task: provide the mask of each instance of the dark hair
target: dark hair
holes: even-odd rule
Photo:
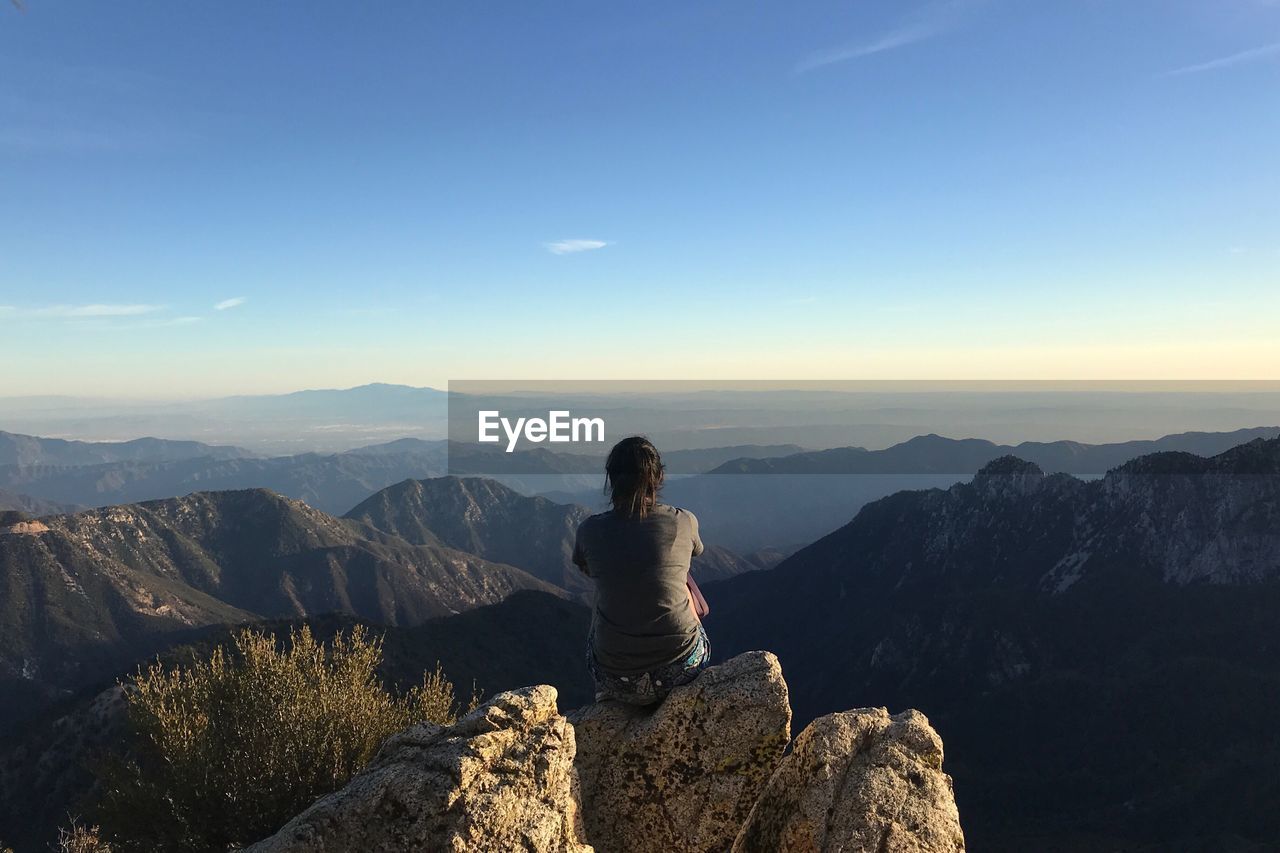
[[[657,501],[657,497],[664,480],[664,466],[656,447],[644,436],[631,436],[620,441],[612,448],[606,462],[606,474],[605,491],[609,495],[614,511],[620,515],[643,518]]]

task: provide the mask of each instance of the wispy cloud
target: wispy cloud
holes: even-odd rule
[[[166,306],[149,304],[95,303],[93,304],[64,304],[35,307],[8,305],[0,305],[0,319],[13,318],[82,320],[125,318],[152,315],[164,310]]]
[[[163,310],[164,306],[151,304],[112,304],[96,303],[94,304],[68,305],[59,305],[36,308],[16,312],[36,317],[92,318],[97,317],[118,317],[135,316],[154,313]]]
[[[589,239],[565,239],[544,244],[545,248],[553,254],[558,255],[569,254],[601,249],[609,245],[608,241]]]
[[[795,73],[805,73],[822,67],[901,48],[937,37],[954,28],[965,5],[958,0],[952,2],[934,3],[921,8],[897,27],[872,38],[853,42],[837,47],[815,52],[801,59],[794,68]]]
[[[204,322],[203,318],[198,316],[179,316],[167,318],[155,318],[145,317],[134,320],[116,321],[75,320],[69,322],[79,331],[103,334],[117,334],[121,332],[151,330],[190,326]]]
[[[202,317],[195,315],[172,316],[165,305],[114,303],[94,303],[90,304],[63,304],[47,306],[28,306],[0,305],[0,321],[44,320],[57,322],[70,328],[94,331],[113,332],[192,325],[203,321]]]
[[[222,311],[238,307],[242,305],[247,301],[247,297],[235,297],[223,300],[217,303],[213,306],[215,310]]]
[[[1171,77],[1198,73],[1220,69],[1261,60],[1275,56],[1280,56],[1280,41],[1246,50],[1230,55],[1168,71],[1163,76]]]

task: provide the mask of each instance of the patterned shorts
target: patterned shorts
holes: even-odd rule
[[[644,674],[629,676],[620,676],[605,672],[600,669],[594,655],[594,631],[589,638],[587,649],[587,664],[595,683],[597,701],[611,699],[637,705],[653,705],[663,700],[672,688],[690,682],[709,665],[711,657],[711,644],[704,627],[699,625],[697,638],[693,648],[684,659]]]

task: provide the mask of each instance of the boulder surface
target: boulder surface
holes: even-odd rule
[[[805,728],[785,758],[792,714],[778,659],[769,652],[749,652],[705,671],[694,682],[676,689],[657,708],[647,709],[607,701],[587,706],[565,717],[557,713],[555,688],[543,685],[502,693],[449,727],[420,723],[388,739],[373,762],[342,789],[317,801],[272,837],[247,849],[256,853],[407,853],[484,850],[547,853],[722,853],[964,853],[964,842],[949,776],[942,772],[943,744],[922,713],[910,710],[891,717],[885,709],[862,709],[824,716]]]
[[[836,713],[817,719],[797,736],[792,752],[782,761],[756,803],[732,848],[735,853],[824,853],[872,851],[879,853],[962,853],[965,848],[950,777],[942,771],[943,743],[924,715],[912,709],[892,716],[883,708]]]
[[[598,850],[613,853],[727,851],[789,742],[791,714],[787,689],[777,657],[767,652],[749,652],[703,672],[693,683],[677,688],[653,711],[610,701],[593,704],[569,715],[576,731],[577,765],[587,840]]]
[[[591,848],[583,843],[575,789],[573,728],[557,713],[555,688],[543,685],[500,694],[450,727],[420,723],[388,739],[373,762],[342,789],[317,801],[272,837],[247,849],[261,853],[406,853],[410,851],[538,851],[542,853],[590,853]]]

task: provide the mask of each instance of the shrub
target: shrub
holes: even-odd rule
[[[88,828],[73,822],[69,829],[59,829],[58,853],[112,853],[112,847],[100,838],[100,830],[96,825]]]
[[[108,765],[99,815],[110,839],[126,850],[225,851],[266,837],[319,797],[342,786],[371,759],[385,737],[421,719],[449,725],[459,712],[453,686],[438,667],[420,685],[402,696],[386,691],[375,674],[382,657],[382,643],[358,627],[348,635],[338,634],[327,649],[304,626],[281,645],[274,635],[247,629],[236,634],[230,647],[218,646],[207,659],[187,666],[165,667],[158,663],[138,672],[126,690],[134,743],[130,754]]]

